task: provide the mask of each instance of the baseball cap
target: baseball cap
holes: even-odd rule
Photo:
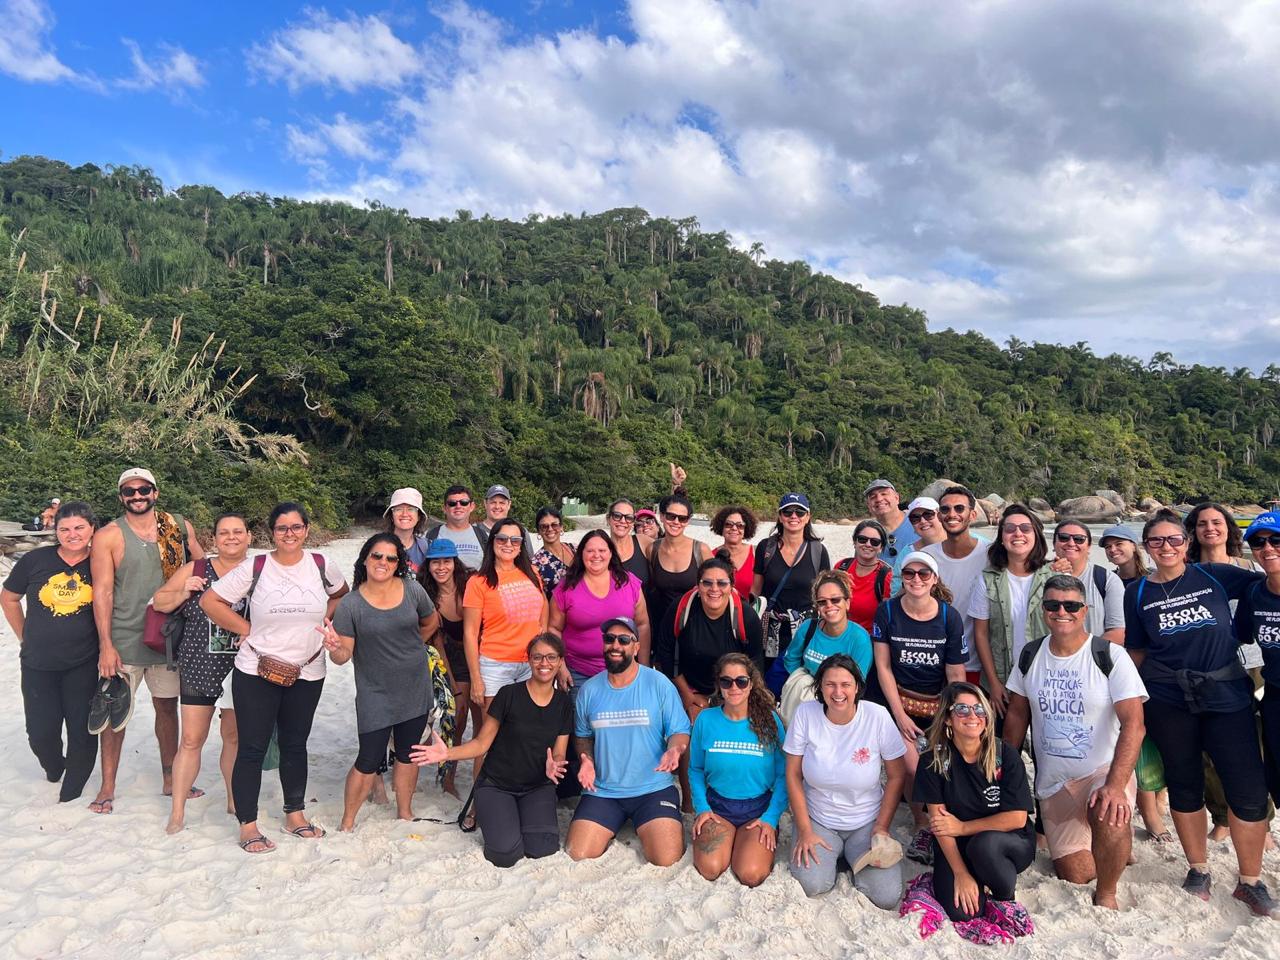
[[[779,511],[787,507],[796,506],[802,507],[807,512],[811,512],[810,502],[805,494],[792,492],[784,495],[781,499],[778,507]]]
[[[1138,544],[1140,539],[1130,527],[1123,525],[1114,525],[1105,529],[1099,539],[1099,544],[1109,538],[1123,540]]]
[[[874,491],[879,489],[888,488],[896,491],[894,484],[886,479],[881,478],[877,478],[870,483],[863,491],[864,498]]]
[[[1267,511],[1254,519],[1244,533],[1244,537],[1246,541],[1255,534],[1267,532],[1280,533],[1280,511]]]
[[[900,569],[904,568],[909,564],[913,562],[922,563],[931,569],[935,576],[939,575],[939,570],[936,559],[928,554],[921,551],[911,551],[902,561]]]
[[[934,498],[921,496],[915,499],[911,502],[906,511],[908,516],[914,511],[918,509],[930,510],[935,512],[939,512],[939,504]]]
[[[488,500],[497,497],[503,497],[509,500],[512,499],[510,492],[506,486],[496,484],[489,487],[486,492],[484,500]]]
[[[395,506],[406,505],[412,506],[423,513],[423,495],[416,488],[399,488],[392,495],[384,513],[385,517]]]
[[[455,542],[444,538],[439,538],[429,542],[425,556],[426,561],[440,559],[455,559],[459,556]]]
[[[637,520],[641,518],[647,518],[656,520],[656,513],[652,510],[646,508],[637,510],[635,515]]]
[[[609,628],[614,625],[622,625],[626,627],[632,635],[638,635],[638,630],[637,625],[633,619],[626,617],[617,617],[606,620],[601,626],[602,635],[608,632]]]
[[[152,486],[158,489],[158,485],[153,474],[148,470],[144,468],[135,467],[124,470],[119,478],[117,485],[118,489],[131,480],[144,480]]]

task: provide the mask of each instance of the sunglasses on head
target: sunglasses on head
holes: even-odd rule
[[[1269,546],[1273,548],[1280,549],[1280,534],[1269,534],[1271,535],[1259,534],[1250,539],[1249,546],[1254,550],[1260,550],[1265,546]]]
[[[1056,600],[1046,599],[1042,601],[1042,607],[1046,612],[1055,613],[1064,608],[1068,613],[1075,614],[1085,607],[1085,603],[1081,601],[1069,600]]]
[[[474,502],[470,499],[449,499],[444,502],[447,508],[455,508],[461,506],[469,506]]]
[[[1158,549],[1166,545],[1176,548],[1182,546],[1187,543],[1187,536],[1179,534],[1173,535],[1149,537],[1144,540],[1144,543],[1148,549]]]
[[[610,519],[616,522],[623,523],[630,523],[636,520],[635,514],[628,513],[624,513],[617,511],[610,511],[609,516]]]
[[[604,633],[602,642],[606,645],[616,644],[622,646],[627,646],[637,641],[637,637],[629,634],[620,634]]]
[[[155,489],[155,487],[147,484],[143,484],[136,487],[126,487],[120,488],[119,494],[125,498],[131,498],[135,496],[149,496]]]
[[[904,568],[901,572],[901,577],[904,581],[914,579],[918,579],[921,581],[927,581],[933,577],[933,571],[927,568]]]
[[[1077,545],[1086,545],[1089,541],[1088,535],[1080,534],[1059,533],[1055,535],[1055,540],[1059,543],[1073,543]]]
[[[879,538],[862,535],[857,535],[855,538],[855,542],[860,545],[879,547],[883,544],[883,540]]]
[[[930,521],[935,519],[936,515],[935,511],[931,510],[920,510],[909,514],[909,520],[914,524],[926,520]]]
[[[802,517],[807,515],[808,511],[800,507],[787,507],[779,511],[779,516],[790,518]]]
[[[664,520],[669,523],[686,523],[690,520],[690,515],[678,514],[668,511],[664,511],[663,516]]]
[[[981,718],[987,718],[987,712],[985,707],[980,704],[955,703],[951,705],[950,709],[953,714],[962,718],[973,716]]]
[[[751,679],[747,676],[739,676],[731,677],[722,675],[718,677],[718,682],[720,689],[727,690],[735,686],[739,689],[747,689],[751,684]]]

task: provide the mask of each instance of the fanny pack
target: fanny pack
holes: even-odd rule
[[[928,697],[909,696],[899,692],[900,701],[905,712],[913,718],[922,719],[933,719],[940,706],[940,696]]]
[[[300,665],[285,660],[277,657],[262,654],[251,645],[246,642],[246,646],[258,657],[257,666],[257,675],[271,683],[284,687],[290,687],[298,680],[302,669],[318,658],[324,650],[323,644],[310,658]]]

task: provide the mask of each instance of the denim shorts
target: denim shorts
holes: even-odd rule
[[[531,669],[527,661],[507,662],[494,660],[481,654],[480,658],[480,672],[484,687],[485,698],[492,698],[503,687],[512,683],[522,682],[531,678]]]

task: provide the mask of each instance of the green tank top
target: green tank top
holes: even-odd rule
[[[165,664],[165,658],[144,645],[143,640],[146,607],[153,595],[165,581],[161,565],[159,548],[156,543],[147,543],[138,537],[123,518],[117,518],[114,522],[122,532],[124,548],[122,559],[115,572],[111,631],[113,644],[124,664],[138,666]],[[180,529],[185,530],[185,519],[175,514],[174,518]]]

